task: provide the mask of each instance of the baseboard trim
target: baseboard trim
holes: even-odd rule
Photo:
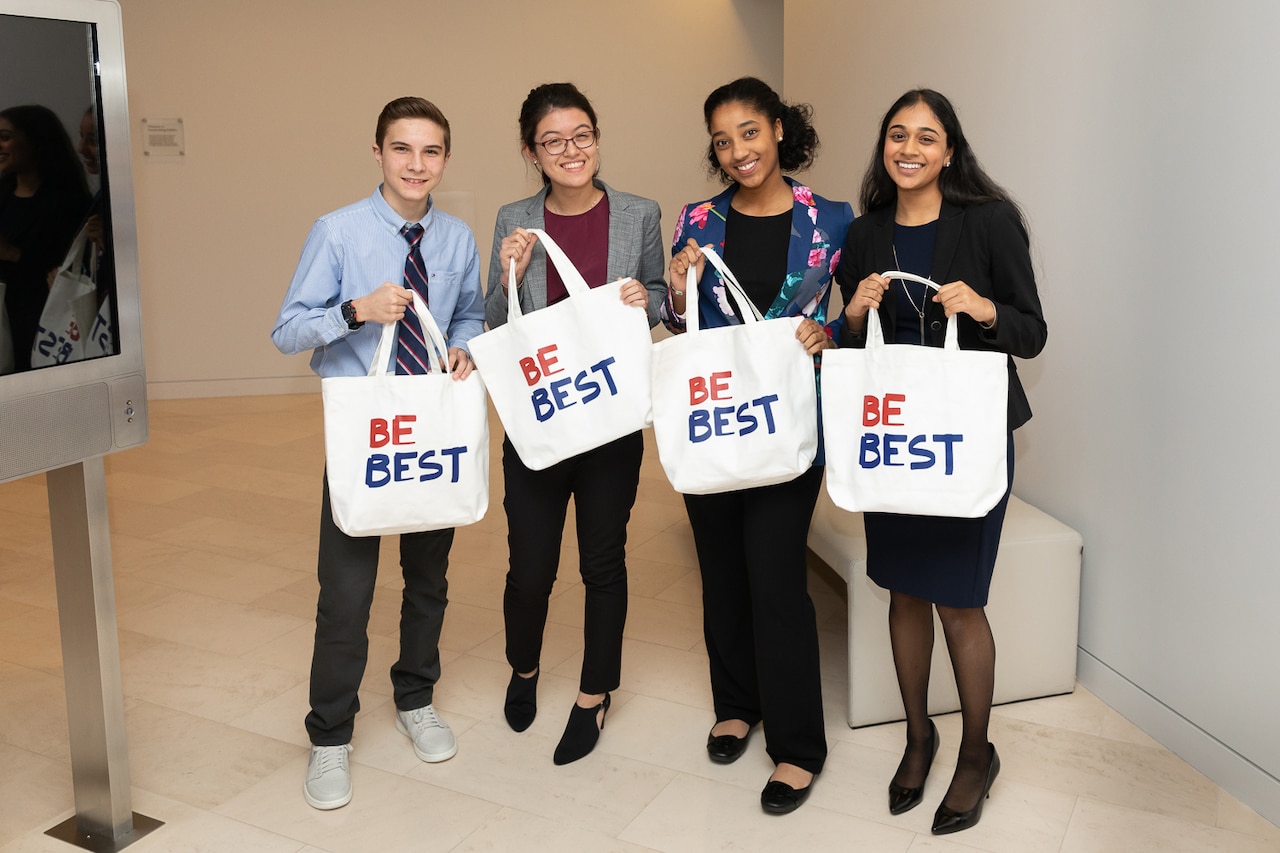
[[[1085,688],[1226,791],[1272,823],[1280,826],[1280,780],[1210,734],[1082,648],[1077,655],[1077,680]]]

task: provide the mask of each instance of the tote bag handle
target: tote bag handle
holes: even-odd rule
[[[428,336],[431,347],[435,349],[439,359],[448,365],[447,344],[443,335],[424,301],[418,292],[409,287],[413,296],[414,308],[424,333]],[[383,324],[382,334],[372,359],[368,373],[369,376],[387,376],[389,364],[394,355],[397,322]]]
[[[753,323],[763,320],[762,315],[747,295],[740,284],[719,255],[707,245],[698,248],[720,274],[723,281],[739,306],[745,306],[750,310],[741,316],[744,323]],[[689,265],[686,274],[686,294],[692,294],[692,311],[688,310],[690,306],[686,301],[686,333],[696,334],[700,329],[698,285],[695,265]]]
[[[88,240],[86,228],[82,227],[75,236],[62,265],[58,270],[73,275],[80,275],[80,264],[87,246],[93,246],[90,256],[89,278],[96,282],[98,262],[96,246]]]
[[[878,315],[878,311],[868,311],[867,348],[877,348],[885,345],[880,321]],[[886,271],[880,275],[887,279],[894,279],[907,280],[922,284],[935,291],[939,290],[939,285],[927,278],[903,271]],[[959,350],[957,331],[957,323],[952,319],[948,319],[943,348],[950,350]]]
[[[550,235],[542,229],[531,228],[525,230],[536,236],[559,274],[569,296],[582,296],[591,289],[573,263]],[[510,322],[522,316],[515,273],[516,261],[513,257],[509,265],[508,278],[508,321]]]

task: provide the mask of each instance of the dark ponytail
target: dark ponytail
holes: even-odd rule
[[[520,139],[523,147],[532,152],[536,143],[535,139],[538,123],[547,115],[556,109],[580,109],[587,115],[594,131],[598,132],[596,114],[589,100],[573,83],[544,83],[530,90],[522,105],[519,118]],[[544,186],[551,184],[549,178],[540,172]]]

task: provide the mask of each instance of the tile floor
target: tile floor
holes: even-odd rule
[[[149,444],[106,459],[134,810],[166,822],[130,851],[665,851],[962,851],[1094,853],[1101,851],[1277,851],[1280,832],[1085,691],[996,708],[992,729],[1004,766],[979,827],[941,840],[929,836],[929,821],[953,766],[960,721],[953,715],[937,719],[944,743],[924,806],[896,819],[885,810],[885,787],[901,754],[902,724],[851,730],[843,723],[845,606],[840,585],[816,568],[810,582],[821,625],[830,760],[808,804],[788,818],[764,816],[757,795],[771,769],[759,736],[739,763],[725,768],[705,760],[704,739],[712,720],[700,621],[699,583],[687,520],[649,445],[630,535],[631,606],[626,633],[624,676],[597,751],[578,763],[557,769],[550,758],[574,695],[581,658],[582,588],[577,581],[571,522],[547,632],[539,716],[530,730],[518,736],[505,725],[500,708],[507,678],[500,607],[506,551],[499,454],[494,452],[492,508],[484,522],[459,531],[450,564],[451,600],[442,641],[444,669],[435,700],[461,740],[458,756],[444,764],[423,765],[395,729],[387,672],[397,650],[398,579],[393,550],[387,552],[371,622],[371,659],[353,745],[354,802],[332,813],[311,810],[300,795],[307,758],[304,718],[315,592],[314,549],[323,449],[318,395],[153,401]],[[42,833],[72,814],[68,742],[44,477],[0,485],[0,853],[76,850]]]

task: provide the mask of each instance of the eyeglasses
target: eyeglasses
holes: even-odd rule
[[[570,139],[556,137],[538,143],[550,156],[558,156],[565,153],[571,141],[578,151],[587,151],[596,144],[596,132],[592,130],[585,130],[576,134]]]

